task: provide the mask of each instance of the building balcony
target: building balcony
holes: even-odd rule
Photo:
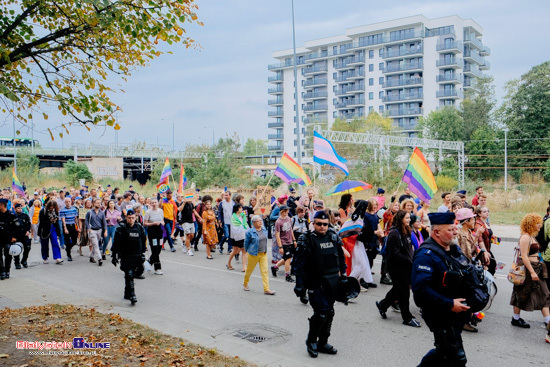
[[[315,79],[305,81],[303,86],[306,87],[311,88],[317,86],[327,85],[328,81],[326,78],[313,78]]]
[[[337,102],[335,105],[336,110],[337,109],[343,109],[350,108],[356,106],[364,106],[365,104],[365,99],[363,98],[352,98],[354,99],[349,99],[346,101]]]
[[[387,37],[385,43],[401,42],[402,41],[406,40],[421,39],[423,35],[422,32],[417,32],[413,31],[411,32],[407,32],[391,35]]]
[[[269,122],[268,124],[268,128],[278,129],[279,128],[283,128],[284,126],[283,122]]]
[[[268,77],[268,82],[271,83],[282,83],[283,81],[283,76],[281,75],[275,75],[277,76],[272,76]]]
[[[354,55],[348,63],[346,64],[350,65],[348,66],[355,65],[353,66],[363,64],[365,63],[365,55]]]
[[[309,92],[305,93],[303,98],[304,100],[308,100],[323,99],[328,97],[328,92],[324,91],[319,91],[315,92]]]
[[[486,70],[490,69],[490,63],[488,61],[484,60],[482,64],[479,67],[480,70]]]
[[[268,100],[268,105],[277,106],[283,105],[283,98],[276,98],[278,99]]]
[[[338,116],[341,118],[345,118],[343,119],[350,120],[356,118],[360,118],[365,117],[365,114],[363,113],[351,112],[353,113],[343,113]]]
[[[474,34],[466,34],[464,38],[464,44],[469,44],[472,48],[472,46],[477,49],[481,51],[484,47],[481,40],[477,38],[476,38]]]
[[[396,87],[407,86],[422,85],[423,83],[423,78],[419,77],[415,78],[405,78],[394,80],[388,80],[384,82],[383,87],[384,88],[392,88]]]
[[[437,91],[436,93],[436,97],[439,98],[445,98],[449,99],[456,98],[463,98],[463,92],[458,90],[444,90],[442,91]]]
[[[446,35],[456,35],[453,26],[449,26],[451,27],[447,27],[432,29],[426,29],[425,32],[425,37],[432,37]]]
[[[268,70],[273,70],[282,69],[290,67],[293,67],[294,65],[293,59],[291,59],[291,60],[279,63],[272,64],[268,65]],[[301,65],[305,64],[305,61],[298,59],[297,65]]]
[[[484,45],[483,46],[483,50],[482,48],[479,52],[481,56],[489,56],[491,54],[491,50],[488,46]]]
[[[350,79],[355,79],[364,78],[365,74],[365,71],[363,70],[358,70],[352,73],[348,74],[347,78]]]
[[[340,87],[342,88],[339,88],[333,93],[337,96],[346,95],[348,93],[349,89],[349,88],[345,87],[347,88]]]
[[[415,62],[413,63],[404,63],[400,65],[395,65],[385,66],[383,70],[383,74],[387,74],[400,73],[406,71],[423,70],[423,63],[421,62]]]
[[[463,70],[464,75],[471,77],[481,77],[484,75],[483,74],[480,70],[477,65],[473,64],[468,64],[467,66],[466,64]]]
[[[281,110],[278,110],[274,111],[268,111],[268,117],[283,117],[283,111]]]
[[[402,58],[408,56],[423,54],[423,47],[419,46],[421,47],[416,47],[400,49],[392,50],[386,50],[382,55],[382,59],[398,58]]]
[[[281,152],[283,151],[283,147],[281,146],[276,145],[274,146],[268,146],[268,151],[273,152]]]
[[[315,65],[317,66],[308,67],[304,68],[303,75],[312,75],[317,74],[326,73],[328,69],[327,66],[328,65]]]
[[[465,61],[467,61],[470,63],[476,63],[480,65],[484,63],[485,59],[481,56],[475,51],[470,50],[466,50],[468,51],[465,51],[463,56]]]
[[[397,109],[391,109],[387,110],[388,116],[393,117],[409,116],[418,115],[422,115],[423,113],[423,108],[418,107],[420,108],[416,108],[402,109],[403,108]]]
[[[334,67],[336,70],[349,69],[353,69],[354,67],[353,65],[349,65],[349,61],[340,61],[342,62],[337,62]]]
[[[336,77],[338,78],[334,79],[335,83],[348,83],[350,82],[349,77],[352,74],[349,74],[345,76]]]
[[[463,43],[459,41],[451,41],[453,42],[448,42],[440,43],[436,45],[436,49],[438,52],[442,52],[449,53],[449,52],[456,53],[461,53],[463,49]]]
[[[347,93],[353,93],[358,92],[365,91],[365,86],[362,84],[356,85],[358,84],[351,86],[346,87]]]
[[[271,140],[283,140],[284,138],[283,134],[268,134],[268,139]]]
[[[454,83],[454,84],[458,83],[462,83],[464,79],[462,74],[453,74],[451,75],[437,75],[436,78],[436,82],[439,83]]]
[[[323,121],[317,118],[306,118],[303,120],[303,124],[306,125],[310,125],[319,124],[323,123]],[[326,119],[324,122],[326,123]]]
[[[315,105],[308,105],[304,106],[303,110],[307,112],[328,111],[328,105],[326,104],[317,104]]]
[[[269,88],[268,90],[268,94],[275,94],[275,95],[279,94],[283,94],[284,90],[282,86],[283,85],[278,85],[274,88]]]
[[[390,102],[408,101],[415,100],[422,100],[423,98],[423,93],[400,93],[402,94],[394,95],[390,95],[384,96],[381,101],[387,103]]]
[[[452,57],[454,58],[449,58],[437,60],[436,62],[436,66],[440,68],[454,68],[454,69],[463,67],[463,60],[460,58],[456,58]]]

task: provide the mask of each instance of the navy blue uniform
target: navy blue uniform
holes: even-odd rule
[[[6,210],[4,213],[0,212],[0,280],[2,280],[9,277],[10,268],[12,257],[9,253],[9,245],[13,242],[15,230],[13,223],[14,223],[14,215]]]
[[[466,362],[461,335],[462,329],[468,318],[468,312],[455,313],[451,310],[454,304],[453,298],[460,298],[452,293],[458,290],[451,287],[444,287],[443,282],[445,273],[450,270],[444,260],[430,249],[426,248],[426,244],[439,245],[432,238],[428,238],[420,248],[415,252],[412,270],[412,288],[415,302],[422,310],[422,315],[428,326],[434,334],[436,348],[431,350],[423,359],[420,366],[464,366]],[[460,253],[458,246],[452,245],[450,251]]]

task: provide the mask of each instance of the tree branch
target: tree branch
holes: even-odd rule
[[[29,7],[15,19],[13,23],[9,26],[5,30],[0,37],[0,40],[5,40],[10,33],[22,23],[24,19],[36,9],[39,5],[41,1],[37,1]]]

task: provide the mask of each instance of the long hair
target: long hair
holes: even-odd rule
[[[59,213],[59,209],[56,201],[54,200],[49,200],[46,205],[45,207],[46,211],[50,210],[52,207],[56,213]]]
[[[541,224],[543,223],[542,218],[539,214],[535,213],[528,213],[522,220],[520,224],[520,229],[522,232],[532,236],[536,235],[538,233],[537,224]]]
[[[367,210],[368,203],[364,200],[359,200],[355,202],[355,210],[351,217],[352,220],[355,221],[360,217],[360,218],[364,218],[366,210]]]
[[[348,193],[342,195],[341,198],[339,205],[339,208],[346,210],[352,198],[352,195]]]
[[[406,215],[411,213],[404,210],[400,210],[394,215],[393,219],[392,226],[396,228],[400,233],[402,235],[410,235],[411,231],[410,226],[404,225],[403,221]]]

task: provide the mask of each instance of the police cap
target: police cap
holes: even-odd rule
[[[133,209],[128,209],[127,212],[126,216],[127,214],[127,216],[132,215],[136,214],[135,213]]]
[[[455,220],[455,213],[451,212],[446,212],[448,213],[428,213],[428,216],[432,225],[440,225],[453,224]]]
[[[329,219],[328,215],[324,212],[326,211],[321,210],[321,211],[316,212],[314,216],[314,219]]]

